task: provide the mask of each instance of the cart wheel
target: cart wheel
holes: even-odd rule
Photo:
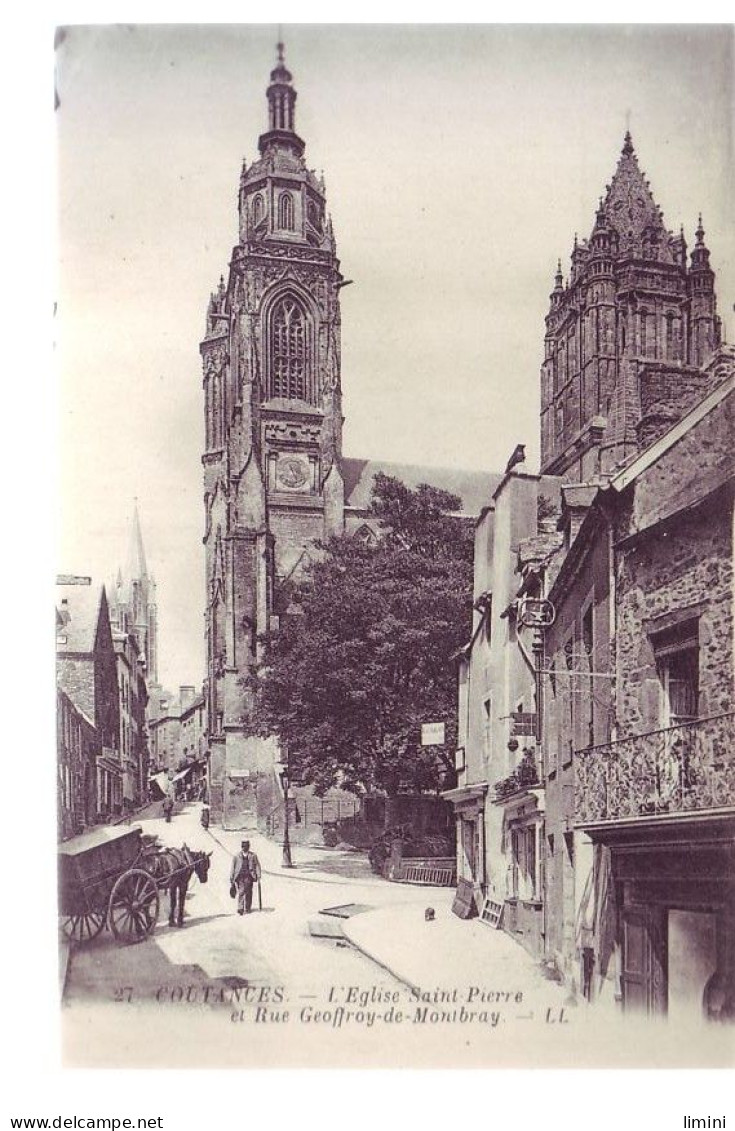
[[[87,912],[79,915],[62,916],[60,923],[62,932],[68,940],[80,943],[87,942],[96,937],[104,928],[106,916],[103,912]]]
[[[156,882],[149,873],[137,867],[124,873],[116,881],[110,894],[108,918],[110,927],[117,940],[125,944],[140,942],[153,931],[157,923],[159,908],[159,896]]]

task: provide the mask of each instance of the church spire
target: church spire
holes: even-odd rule
[[[130,584],[134,580],[148,579],[148,575],[137,501],[137,496],[134,501],[134,508],[129,546],[127,566],[126,568],[127,580]]]
[[[595,226],[595,233],[603,228],[615,232],[615,239],[621,251],[640,254],[644,257],[674,262],[668,245],[670,237],[663,224],[663,216],[651,193],[650,185],[639,165],[630,131],[626,130],[617,168],[597,211]]]
[[[300,157],[304,150],[304,143],[295,132],[295,106],[297,94],[292,84],[293,77],[285,65],[285,48],[280,36],[276,47],[277,55],[276,65],[270,74],[270,83],[266,92],[268,103],[269,125],[268,131],[259,138],[259,149],[262,156],[270,144],[274,143],[280,147],[293,150]]]

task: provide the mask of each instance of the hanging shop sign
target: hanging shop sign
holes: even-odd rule
[[[518,609],[518,621],[521,626],[540,628],[549,627],[555,622],[555,608],[551,601],[545,599],[529,598],[523,598],[520,603]]]

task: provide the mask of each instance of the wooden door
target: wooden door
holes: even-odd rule
[[[623,1007],[627,1012],[665,1013],[667,996],[666,931],[665,920],[657,909],[628,909],[623,910],[622,957]]]
[[[462,823],[462,844],[465,863],[466,877],[474,883],[477,877],[477,853],[478,843],[477,821],[474,819],[463,818]]]

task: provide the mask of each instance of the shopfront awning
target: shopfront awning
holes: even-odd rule
[[[185,778],[192,772],[193,766],[187,766],[185,769],[175,774],[171,780],[173,783],[177,783]]]
[[[155,775],[150,778],[150,787],[157,789],[163,798],[167,794],[169,781],[167,773],[162,772]]]

